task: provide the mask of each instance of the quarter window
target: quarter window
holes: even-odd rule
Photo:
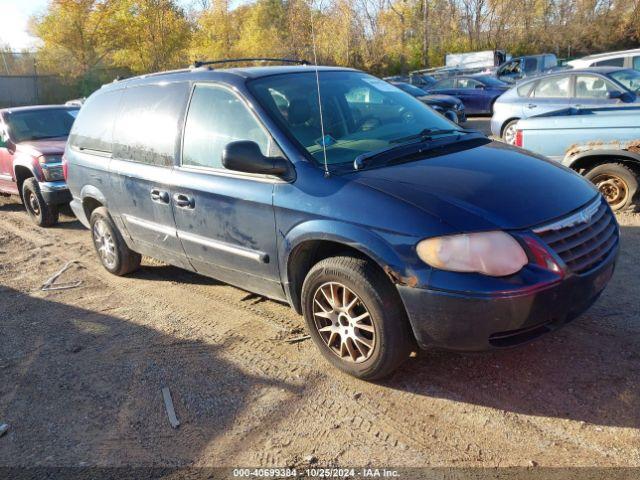
[[[632,62],[632,68],[635,70],[640,71],[640,56],[634,56]]]
[[[534,92],[534,97],[543,98],[565,98],[569,96],[569,76],[555,76],[553,77],[543,78],[538,83]]]
[[[528,97],[533,89],[534,85],[535,86],[536,82],[530,82],[519,86],[517,89],[518,96],[523,97]]]
[[[75,147],[110,153],[112,150],[112,136],[115,119],[119,108],[123,89],[113,91],[101,92],[92,95],[86,102],[78,115],[78,118],[73,125],[69,139],[69,144]]]
[[[216,85],[197,85],[194,90],[187,117],[184,134],[182,165],[212,168],[223,168],[221,159],[223,151],[227,144],[234,141],[247,140],[256,142],[265,156],[268,152],[269,138],[253,115],[238,97],[227,89]]]

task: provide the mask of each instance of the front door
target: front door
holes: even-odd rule
[[[181,164],[173,173],[172,203],[178,236],[191,263],[197,271],[266,296],[280,299],[284,298],[279,276],[276,243],[275,219],[272,199],[274,184],[280,180],[268,176],[244,174],[227,170],[222,166],[221,156],[225,146],[232,141],[251,140],[258,144],[265,155],[269,154],[272,140],[241,98],[229,89],[218,84],[199,84],[194,87],[184,128]]]

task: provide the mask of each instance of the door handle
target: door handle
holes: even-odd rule
[[[537,104],[534,104],[530,103],[526,106],[529,108],[536,108],[537,106]]]
[[[168,204],[170,199],[169,193],[166,191],[161,190],[156,188],[153,188],[150,193],[150,197],[154,202]]]
[[[191,209],[195,208],[195,202],[193,197],[183,194],[174,194],[173,199],[176,206],[180,208]]]

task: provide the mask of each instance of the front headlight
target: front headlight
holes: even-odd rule
[[[45,156],[41,156],[38,160],[42,168],[43,174],[46,181],[56,181],[63,180],[62,158],[61,155],[49,155]]]
[[[437,237],[423,240],[417,244],[417,253],[421,260],[433,267],[444,270],[460,272],[475,272],[493,276],[505,276],[513,274],[521,270],[528,262],[526,253],[517,241],[507,233],[499,231],[493,231]]]

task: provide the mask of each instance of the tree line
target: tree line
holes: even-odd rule
[[[42,41],[36,53],[39,70],[76,79],[145,73],[187,66],[194,60],[240,57],[277,57],[302,58],[320,63],[355,67],[379,74],[391,74],[443,64],[445,53],[502,48],[512,54],[551,52],[563,57],[637,46],[640,42],[640,0],[277,0],[258,0],[233,7],[228,0],[201,0],[187,8],[175,0],[51,0],[46,10],[30,20],[30,31]]]

